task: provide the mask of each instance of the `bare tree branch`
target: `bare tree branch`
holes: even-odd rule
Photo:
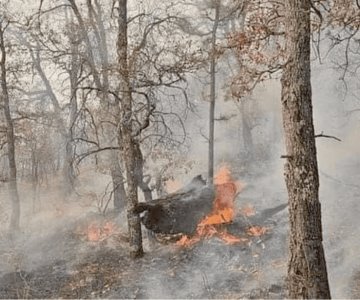
[[[341,142],[341,139],[337,138],[338,137],[323,134],[323,132],[322,132],[319,134],[315,135],[315,138],[321,137],[334,139],[340,142]]]

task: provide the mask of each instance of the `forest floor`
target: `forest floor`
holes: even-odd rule
[[[266,182],[258,179],[256,184],[248,184],[237,198],[238,215],[228,229],[231,234],[247,239],[242,242],[230,245],[216,237],[202,240],[189,247],[179,246],[171,242],[157,244],[155,248],[149,249],[146,238],[144,242],[146,252],[143,258],[131,260],[128,255],[126,228],[124,226],[124,217],[111,213],[104,215],[93,212],[84,213],[81,217],[71,218],[62,214],[56,219],[41,223],[42,227],[35,230],[30,225],[14,239],[3,235],[0,240],[0,298],[220,298],[277,299],[285,297],[284,283],[286,274],[287,246],[287,208],[280,210],[265,219],[262,213],[287,201],[285,191],[272,186],[272,182],[267,177]],[[360,298],[360,272],[348,267],[350,263],[346,257],[349,252],[348,239],[352,234],[346,224],[337,225],[335,232],[331,226],[326,227],[328,257],[328,267],[331,281],[335,282],[339,276],[345,281],[336,287],[336,296],[342,293],[344,298]],[[253,225],[268,227],[267,233],[257,236],[250,236],[244,227],[248,221]],[[250,205],[255,208],[256,213],[252,220],[241,217],[241,209]],[[325,211],[325,218],[332,217],[332,211]],[[339,246],[339,242],[344,236],[348,237]],[[270,187],[278,192],[269,192]]]

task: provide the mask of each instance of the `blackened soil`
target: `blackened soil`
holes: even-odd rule
[[[44,253],[39,252],[39,256],[50,256],[43,264],[32,264],[27,267],[20,265],[15,271],[3,273],[0,279],[0,298],[122,298],[159,298],[228,298],[266,298],[275,299],[284,298],[285,292],[282,286],[284,281],[286,252],[286,230],[281,217],[277,220],[268,218],[264,224],[269,228],[266,234],[259,236],[246,235],[246,228],[255,224],[244,219],[230,225],[227,231],[247,239],[240,243],[229,245],[215,237],[203,240],[190,247],[180,247],[173,244],[164,245],[159,244],[156,249],[148,250],[144,257],[136,260],[130,260],[124,239],[114,237],[112,242],[106,241],[95,244],[85,241],[75,234],[73,228],[43,239],[38,248],[33,247],[31,251],[45,249]],[[50,245],[55,245],[57,250],[52,249]],[[56,259],[63,252],[64,257]],[[52,250],[53,257],[47,253]],[[61,243],[54,243],[61,239]]]

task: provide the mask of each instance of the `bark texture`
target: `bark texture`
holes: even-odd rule
[[[113,151],[111,154],[111,158],[112,166],[110,167],[113,186],[113,191],[114,197],[113,195],[114,208],[119,211],[123,211],[125,209],[126,203],[126,193],[124,183],[124,179],[122,171],[120,166],[119,159],[117,153]]]
[[[287,162],[285,166],[285,177],[289,198],[290,236],[288,270],[288,284],[289,298],[330,298],[326,264],[322,242],[321,208],[319,200],[319,182],[312,112],[311,72],[310,63],[310,0],[290,0],[286,2],[286,19],[287,39],[286,43],[288,58],[282,78],[282,100],[283,122],[287,155]]]
[[[0,76],[1,84],[1,98],[3,105],[4,112],[6,123],[6,137],[7,147],[8,153],[7,153],[9,165],[9,190],[12,203],[12,210],[10,220],[10,231],[17,231],[20,226],[20,202],[18,193],[17,180],[17,173],[16,164],[14,124],[11,116],[10,105],[10,100],[8,90],[7,81],[6,58],[6,53],[4,35],[4,29],[0,20],[0,47],[1,57],[0,66],[1,78]]]
[[[133,211],[138,203],[138,197],[136,173],[136,162],[135,143],[132,130],[132,95],[130,86],[130,82],[128,66],[128,58],[127,54],[128,48],[127,25],[127,0],[118,0],[118,26],[117,49],[119,72],[119,84],[121,103],[121,108],[119,132],[119,141],[123,160],[125,164],[127,183],[127,212],[129,236],[130,255],[135,258],[143,255],[142,240],[140,217]]]

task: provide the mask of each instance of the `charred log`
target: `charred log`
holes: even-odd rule
[[[142,214],[141,221],[146,228],[156,233],[174,234],[179,233],[190,235],[194,234],[198,224],[206,215],[210,213],[213,207],[214,195],[214,189],[212,186],[206,185],[206,181],[199,175],[194,178],[188,185],[174,193],[170,194],[163,198],[144,203],[140,203],[135,207],[134,212],[138,214]]]

